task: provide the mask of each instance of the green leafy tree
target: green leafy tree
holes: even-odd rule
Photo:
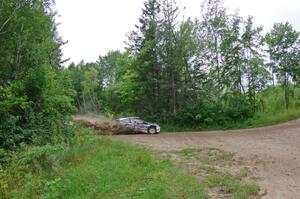
[[[83,100],[83,106],[84,112],[92,111],[94,112],[98,112],[100,109],[99,94],[101,90],[100,89],[99,78],[98,80],[99,75],[97,69],[93,67],[90,67],[89,69],[85,71],[83,77],[83,81],[81,82],[83,90],[82,92]]]
[[[177,100],[178,108],[181,108],[185,106],[190,103],[193,103],[197,97],[197,94],[200,89],[202,90],[204,86],[203,85],[206,80],[206,74],[202,67],[198,64],[197,59],[198,54],[200,46],[197,39],[197,31],[195,23],[191,19],[187,19],[179,24],[178,32],[177,30],[176,35],[176,45],[175,52],[173,58],[176,64],[178,78],[176,79],[177,87]]]
[[[206,0],[202,5],[202,20],[199,24],[199,35],[201,46],[204,47],[200,54],[200,63],[206,67],[210,74],[210,80],[216,88],[215,94],[216,96],[216,101],[219,111],[221,107],[221,98],[224,90],[224,86],[223,82],[224,74],[222,71],[224,66],[224,58],[221,51],[221,47],[228,24],[228,17],[226,9],[223,6],[222,0]]]
[[[276,23],[270,33],[266,35],[265,39],[268,46],[268,51],[271,62],[272,68],[276,72],[281,83],[284,89],[284,100],[286,109],[290,108],[289,107],[290,90],[289,87],[290,83],[296,75],[295,71],[299,68],[299,52],[300,48],[299,43],[299,32],[293,29],[292,25],[288,23]]]
[[[2,0],[0,7],[0,83],[0,102],[1,106],[0,111],[0,147],[6,149],[12,149],[16,147],[21,143],[30,143],[41,145],[51,142],[63,141],[67,136],[65,133],[66,125],[70,119],[70,115],[75,111],[72,100],[74,92],[70,85],[71,80],[68,76],[60,75],[64,72],[60,69],[61,59],[61,52],[60,48],[63,43],[56,30],[56,25],[54,21],[55,13],[52,8],[52,1],[34,0]]]
[[[240,35],[240,27],[241,21],[240,17],[236,16],[232,16],[232,18],[227,20],[227,26],[224,30],[223,36],[223,40],[220,46],[220,51],[223,58],[223,64],[222,75],[223,83],[227,92],[233,92],[239,94],[245,94],[245,89],[243,85],[243,75],[244,71],[243,71],[241,54]]]
[[[118,80],[120,76],[118,73],[118,62],[123,58],[123,54],[119,51],[110,51],[104,56],[100,56],[97,62],[97,68],[99,72],[99,78],[102,90],[103,89],[104,90],[111,85],[115,84]]]
[[[244,69],[245,79],[246,80],[248,97],[251,103],[254,105],[256,104],[256,93],[264,89],[268,83],[270,79],[270,75],[266,65],[264,62],[263,46],[264,46],[262,33],[263,27],[254,27],[253,21],[253,17],[249,16],[246,21],[244,25],[244,31],[241,36],[242,54],[242,64]]]

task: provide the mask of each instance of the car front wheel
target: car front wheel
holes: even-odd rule
[[[148,133],[151,134],[156,134],[156,128],[155,127],[151,127],[148,129]]]

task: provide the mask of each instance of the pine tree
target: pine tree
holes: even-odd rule
[[[137,30],[132,32],[129,38],[130,42],[129,46],[132,52],[134,57],[136,58],[133,67],[136,73],[135,82],[140,91],[136,91],[136,93],[140,93],[143,95],[136,97],[140,99],[136,102],[137,109],[144,110],[145,114],[155,115],[159,115],[159,106],[161,90],[160,86],[161,72],[161,66],[159,62],[158,44],[159,40],[158,38],[159,30],[161,22],[160,19],[161,7],[160,3],[156,0],[149,0],[144,3],[144,7],[142,11],[142,15],[139,20],[140,24],[136,26]]]

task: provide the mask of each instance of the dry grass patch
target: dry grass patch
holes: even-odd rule
[[[252,173],[245,167],[241,161],[235,159],[234,153],[226,152],[222,150],[214,148],[201,148],[199,149],[186,149],[179,151],[165,152],[163,156],[165,158],[169,158],[176,162],[181,167],[188,171],[191,174],[197,177],[206,189],[208,195],[212,198],[230,198],[239,199],[256,198],[260,190],[259,186],[254,182],[249,180]]]

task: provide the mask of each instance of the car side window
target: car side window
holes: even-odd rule
[[[123,124],[129,123],[129,120],[128,119],[125,119],[121,120],[121,123],[125,123]]]
[[[144,122],[142,121],[143,120],[137,119],[133,122],[137,124],[142,124]]]

